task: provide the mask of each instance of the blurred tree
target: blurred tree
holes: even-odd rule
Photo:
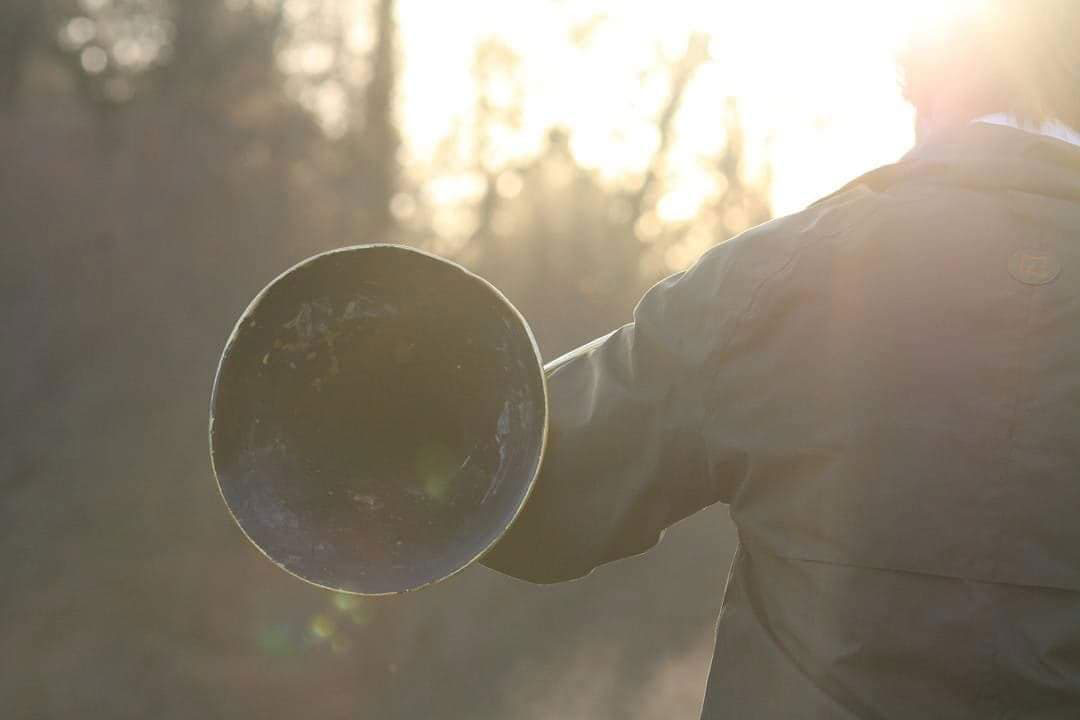
[[[362,166],[370,176],[369,192],[365,193],[366,204],[373,241],[385,241],[395,224],[390,210],[391,200],[397,189],[397,156],[399,145],[393,110],[396,73],[394,7],[394,0],[377,0],[375,11],[376,40],[372,58],[371,79],[366,89],[364,123],[362,143],[365,152]]]
[[[614,182],[579,162],[573,127],[547,127],[538,151],[522,154],[505,149],[524,133],[527,92],[520,49],[488,37],[475,47],[473,114],[458,125],[428,173],[402,167],[397,105],[402,65],[393,0],[365,0],[354,32],[346,4],[297,0],[9,0],[0,4],[0,223],[5,236],[0,291],[12,340],[2,357],[0,481],[0,558],[6,573],[0,592],[0,693],[7,717],[501,717],[543,714],[539,686],[603,660],[607,669],[592,717],[646,717],[628,705],[666,658],[683,656],[712,622],[726,567],[714,554],[730,540],[713,516],[672,534],[654,562],[628,562],[602,571],[600,579],[540,590],[478,570],[418,596],[368,602],[341,598],[301,584],[269,565],[240,539],[214,489],[206,458],[206,405],[217,357],[232,322],[257,290],[284,267],[314,252],[353,242],[409,241],[452,255],[492,279],[523,309],[549,357],[626,321],[639,294],[662,275],[687,265],[698,251],[767,216],[767,188],[745,181],[737,109],[728,105],[725,147],[706,162],[718,189],[693,217],[668,218],[662,210],[673,186],[668,159],[685,91],[703,57],[703,39],[689,42],[681,59],[655,64],[665,91],[651,112],[659,141],[642,174]],[[602,15],[569,29],[567,43],[587,46],[607,21]]]
[[[501,157],[491,148],[494,140],[519,131],[523,97],[514,51],[489,37],[477,49],[474,64],[476,103],[473,128],[459,127],[451,143],[471,149],[472,158],[461,164],[451,152],[443,161],[449,175],[479,179],[480,192],[473,194],[468,238],[458,243],[435,240],[433,249],[451,254],[506,289],[528,317],[534,319],[542,347],[550,354],[560,353],[628,319],[629,311],[645,289],[668,273],[684,268],[709,246],[769,218],[768,178],[753,184],[746,179],[743,166],[744,142],[734,101],[728,100],[722,129],[728,140],[719,154],[710,159],[711,172],[718,177],[717,191],[696,216],[681,222],[664,222],[657,210],[668,183],[667,157],[686,86],[707,57],[707,37],[691,34],[684,55],[667,69],[667,91],[655,119],[659,142],[638,183],[613,187],[579,165],[573,153],[571,131],[552,127],[540,155],[523,162]],[[588,42],[581,31],[573,33],[577,43]],[[587,24],[591,29],[604,20],[602,16]]]
[[[31,50],[41,43],[41,38],[47,29],[45,5],[37,0],[10,0],[0,6],[0,106],[10,105],[16,98]]]

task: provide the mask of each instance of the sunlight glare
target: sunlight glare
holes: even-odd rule
[[[519,60],[511,77],[521,85],[522,114],[518,126],[500,128],[489,160],[505,167],[526,162],[542,149],[550,127],[567,128],[575,160],[607,182],[641,174],[657,148],[655,121],[670,90],[668,67],[682,57],[692,32],[709,35],[709,57],[685,90],[670,154],[670,170],[686,184],[669,189],[658,211],[665,222],[696,213],[704,199],[697,164],[723,150],[728,97],[736,99],[749,153],[747,175],[759,178],[768,162],[772,167],[772,199],[775,213],[794,211],[873,167],[895,161],[913,142],[913,116],[898,89],[894,58],[910,32],[939,26],[962,13],[981,12],[986,0],[910,0],[904,3],[831,0],[813,3],[670,0],[662,5],[589,1],[554,3],[541,0],[476,0],[460,5],[400,0],[399,21],[404,53],[401,118],[408,159],[419,176],[431,170],[441,147],[455,128],[476,121],[474,60],[480,41],[494,40],[509,47]],[[514,87],[497,86],[499,103],[513,97]],[[449,193],[436,202],[458,200]]]

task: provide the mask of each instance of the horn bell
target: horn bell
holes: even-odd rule
[[[492,285],[451,261],[400,245],[365,245],[323,253],[298,264],[270,283],[244,311],[224,349],[212,392],[210,426],[211,461],[223,499],[245,535],[276,565],[309,583],[339,591],[375,596],[414,590],[452,575],[475,561],[502,536],[525,503],[540,469],[547,429],[547,398],[542,360],[530,327],[510,302]]]

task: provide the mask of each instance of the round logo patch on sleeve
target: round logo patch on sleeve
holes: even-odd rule
[[[1059,274],[1061,270],[1061,264],[1055,253],[1050,250],[1030,249],[1018,251],[1012,255],[1009,262],[1009,272],[1016,279],[1023,283],[1031,285],[1042,285],[1052,282]]]

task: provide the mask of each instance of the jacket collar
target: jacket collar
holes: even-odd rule
[[[973,121],[1017,128],[1025,131],[1059,139],[1074,145],[1080,145],[1080,132],[1059,121],[1051,120],[1040,122],[1026,121],[1008,113],[994,113],[980,117]]]
[[[1012,190],[1080,202],[1080,147],[1061,140],[1007,126],[977,122],[939,132],[927,138],[905,155],[899,162],[873,170],[845,186],[838,193],[860,184],[881,191],[892,185],[909,180],[917,180],[982,189]]]
[[[939,177],[943,182],[974,188],[1007,189],[1080,201],[1080,148],[1062,140],[1002,125],[974,123],[935,134],[914,148],[898,164],[902,176],[927,175]]]

